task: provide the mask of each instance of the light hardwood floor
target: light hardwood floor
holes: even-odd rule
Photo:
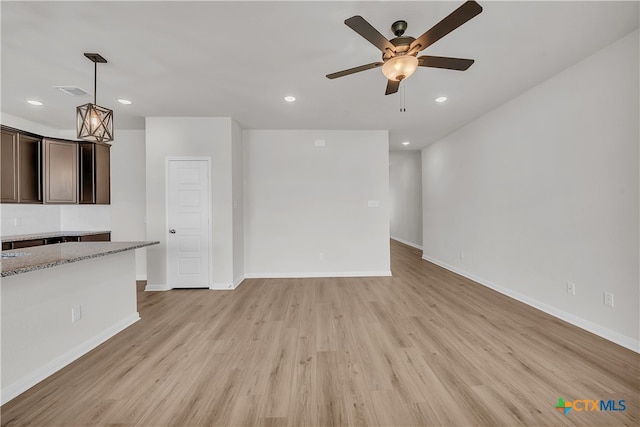
[[[420,259],[420,251],[392,241],[392,278],[287,279],[247,280],[235,291],[181,290],[145,294],[139,284],[139,309],[142,320],[59,372],[2,407],[2,425],[125,426],[329,426],[420,426],[443,425],[476,426],[635,425],[639,422],[640,356]],[[565,416],[553,408],[558,399],[626,399],[625,412],[571,412]]]

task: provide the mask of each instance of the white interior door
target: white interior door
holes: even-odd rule
[[[168,159],[168,175],[167,196],[168,206],[167,213],[168,217],[167,242],[167,278],[169,288],[210,288],[210,246],[211,236],[210,232],[209,163],[207,159],[182,160]]]

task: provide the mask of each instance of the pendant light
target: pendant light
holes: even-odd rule
[[[85,57],[94,62],[94,103],[88,103],[77,107],[76,113],[77,121],[77,137],[84,140],[95,142],[108,142],[113,141],[113,111],[104,107],[96,105],[97,79],[97,63],[107,63],[107,60],[97,53],[84,53]]]

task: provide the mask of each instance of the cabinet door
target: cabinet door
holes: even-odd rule
[[[43,239],[31,239],[33,240],[29,240],[17,241],[13,242],[12,247],[13,249],[17,249],[30,247],[39,246],[45,245],[45,240]]]
[[[78,167],[78,144],[74,142],[69,142],[47,139],[43,139],[44,189],[44,203],[69,204],[77,203],[78,199],[77,171]]]
[[[5,203],[18,202],[18,136],[16,132],[7,131],[3,129],[1,133],[1,182],[1,202]]]
[[[88,204],[95,203],[95,179],[94,156],[94,149],[95,145],[91,143],[81,143],[79,146],[79,203],[84,204]]]
[[[87,235],[81,236],[80,239],[81,242],[99,242],[110,241],[110,233],[99,233],[101,234]]]
[[[19,157],[19,178],[18,182],[19,188],[19,203],[42,203],[41,157],[40,139],[30,136],[19,134],[18,141]]]
[[[95,204],[110,204],[110,146],[105,144],[95,144],[94,150],[95,182]]]

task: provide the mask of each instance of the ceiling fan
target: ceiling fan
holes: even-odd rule
[[[385,95],[396,93],[402,80],[408,78],[414,73],[418,66],[440,68],[463,71],[468,69],[475,60],[435,56],[424,56],[416,57],[418,53],[482,12],[482,8],[476,1],[470,0],[463,4],[442,20],[416,39],[412,37],[403,35],[407,27],[407,22],[402,20],[394,22],[391,28],[396,37],[390,40],[385,37],[362,17],[357,15],[345,20],[345,24],[382,51],[382,62],[375,62],[329,74],[325,77],[333,79],[382,66],[382,72],[388,80]]]

